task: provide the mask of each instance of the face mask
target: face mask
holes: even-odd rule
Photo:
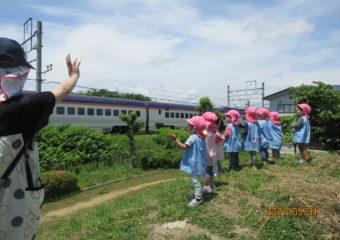
[[[28,67],[20,66],[21,67],[11,68],[0,68],[0,103],[1,103],[7,100],[11,97],[20,92],[21,92],[24,85],[28,76],[29,71],[30,71]]]

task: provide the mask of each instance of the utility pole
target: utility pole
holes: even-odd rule
[[[262,82],[262,108],[264,108],[264,88],[265,90],[264,86],[264,82]]]
[[[230,91],[230,87],[228,84],[228,97],[227,95],[228,103],[228,107],[230,107],[230,101],[234,101],[236,100],[241,101],[245,101],[245,107],[249,107],[251,103],[251,101],[256,100],[257,104],[262,104],[262,107],[264,107],[264,82],[262,82],[262,87],[257,87],[257,82],[256,80],[252,80],[250,81],[246,81],[246,88],[244,89]],[[261,101],[263,102],[259,103],[259,99],[263,100]],[[262,96],[260,98],[259,94],[260,95]]]
[[[230,108],[230,94],[229,96],[230,92],[230,87],[228,84],[227,89],[228,93],[227,98],[227,103],[228,103],[227,107]]]
[[[30,52],[34,50],[36,50],[36,58],[28,62],[31,63],[36,60],[36,92],[41,92],[42,76],[42,74],[46,73],[52,70],[52,65],[47,66],[47,70],[43,72],[42,71],[42,23],[41,21],[37,21],[36,26],[36,32],[35,30],[33,34],[32,24],[33,26],[32,19],[33,18],[29,18],[24,24],[24,32],[23,41],[22,45],[25,51],[26,55]],[[33,44],[33,40],[36,36],[36,41],[34,45]]]
[[[42,23],[41,21],[37,21],[37,26],[36,24],[37,30],[37,35],[36,48],[37,52],[36,71],[36,91],[37,93],[41,92],[41,86],[42,80],[41,76],[42,74],[41,70],[42,62]]]

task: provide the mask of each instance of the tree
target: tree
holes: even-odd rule
[[[291,87],[291,93],[290,97],[296,104],[303,103],[307,103],[311,106],[312,110],[310,117],[312,129],[311,132],[313,139],[317,139],[323,146],[327,150],[336,151],[340,150],[340,94],[334,90],[331,85],[319,81],[317,82],[313,82],[314,85],[302,85],[298,87]]]
[[[131,168],[135,168],[136,150],[134,136],[134,134],[140,130],[143,126],[144,124],[143,120],[137,120],[137,115],[135,112],[131,112],[127,115],[128,114],[120,114],[119,117],[123,122],[127,123],[128,126],[127,131],[126,133],[129,139],[130,149],[130,166]]]
[[[197,109],[200,113],[200,115],[201,115],[209,110],[213,108],[213,104],[209,97],[203,97],[199,100],[199,104],[200,105],[196,106],[196,111]]]
[[[77,92],[76,94],[80,95],[93,96],[106,97],[117,98],[128,99],[144,101],[151,101],[151,98],[143,95],[142,94],[128,93],[120,93],[116,91],[110,91],[106,89],[92,89],[85,92]]]

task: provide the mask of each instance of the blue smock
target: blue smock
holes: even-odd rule
[[[202,139],[195,134],[192,134],[185,143],[189,146],[189,148],[185,150],[182,157],[180,166],[180,170],[186,172],[190,174],[199,175],[204,175],[206,171],[207,164],[206,155],[206,144],[204,139]]]
[[[245,126],[245,130],[244,131],[245,135],[243,140],[244,148],[245,146],[245,151],[259,151],[260,149],[260,135],[261,135],[259,123],[258,122],[254,123],[250,122],[247,122]]]
[[[281,146],[282,144],[283,135],[281,125],[279,124],[275,124],[277,123],[270,122],[272,133],[272,137],[273,137],[271,142],[271,146]]]
[[[309,119],[308,119],[304,116],[303,116],[299,118],[301,119],[302,118],[304,122],[304,125],[300,128],[294,130],[293,142],[294,141],[297,143],[306,143],[306,144],[310,142],[310,136],[311,128]]]
[[[231,123],[227,124],[227,125],[230,129],[230,135],[227,139],[226,137],[224,143],[224,148],[225,152],[240,152],[241,150],[241,145],[242,147],[241,140],[239,126],[236,125],[236,126]]]
[[[261,136],[260,134],[261,142],[261,148],[270,148],[270,144],[272,140],[272,134],[271,127],[269,121],[265,120],[258,120],[259,126],[260,124]]]

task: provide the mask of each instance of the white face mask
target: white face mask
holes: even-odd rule
[[[24,66],[19,66],[21,67],[11,68],[0,68],[0,103],[1,103],[7,100],[14,95],[22,91],[22,89],[25,83],[28,76],[28,74],[30,70],[29,68]]]

